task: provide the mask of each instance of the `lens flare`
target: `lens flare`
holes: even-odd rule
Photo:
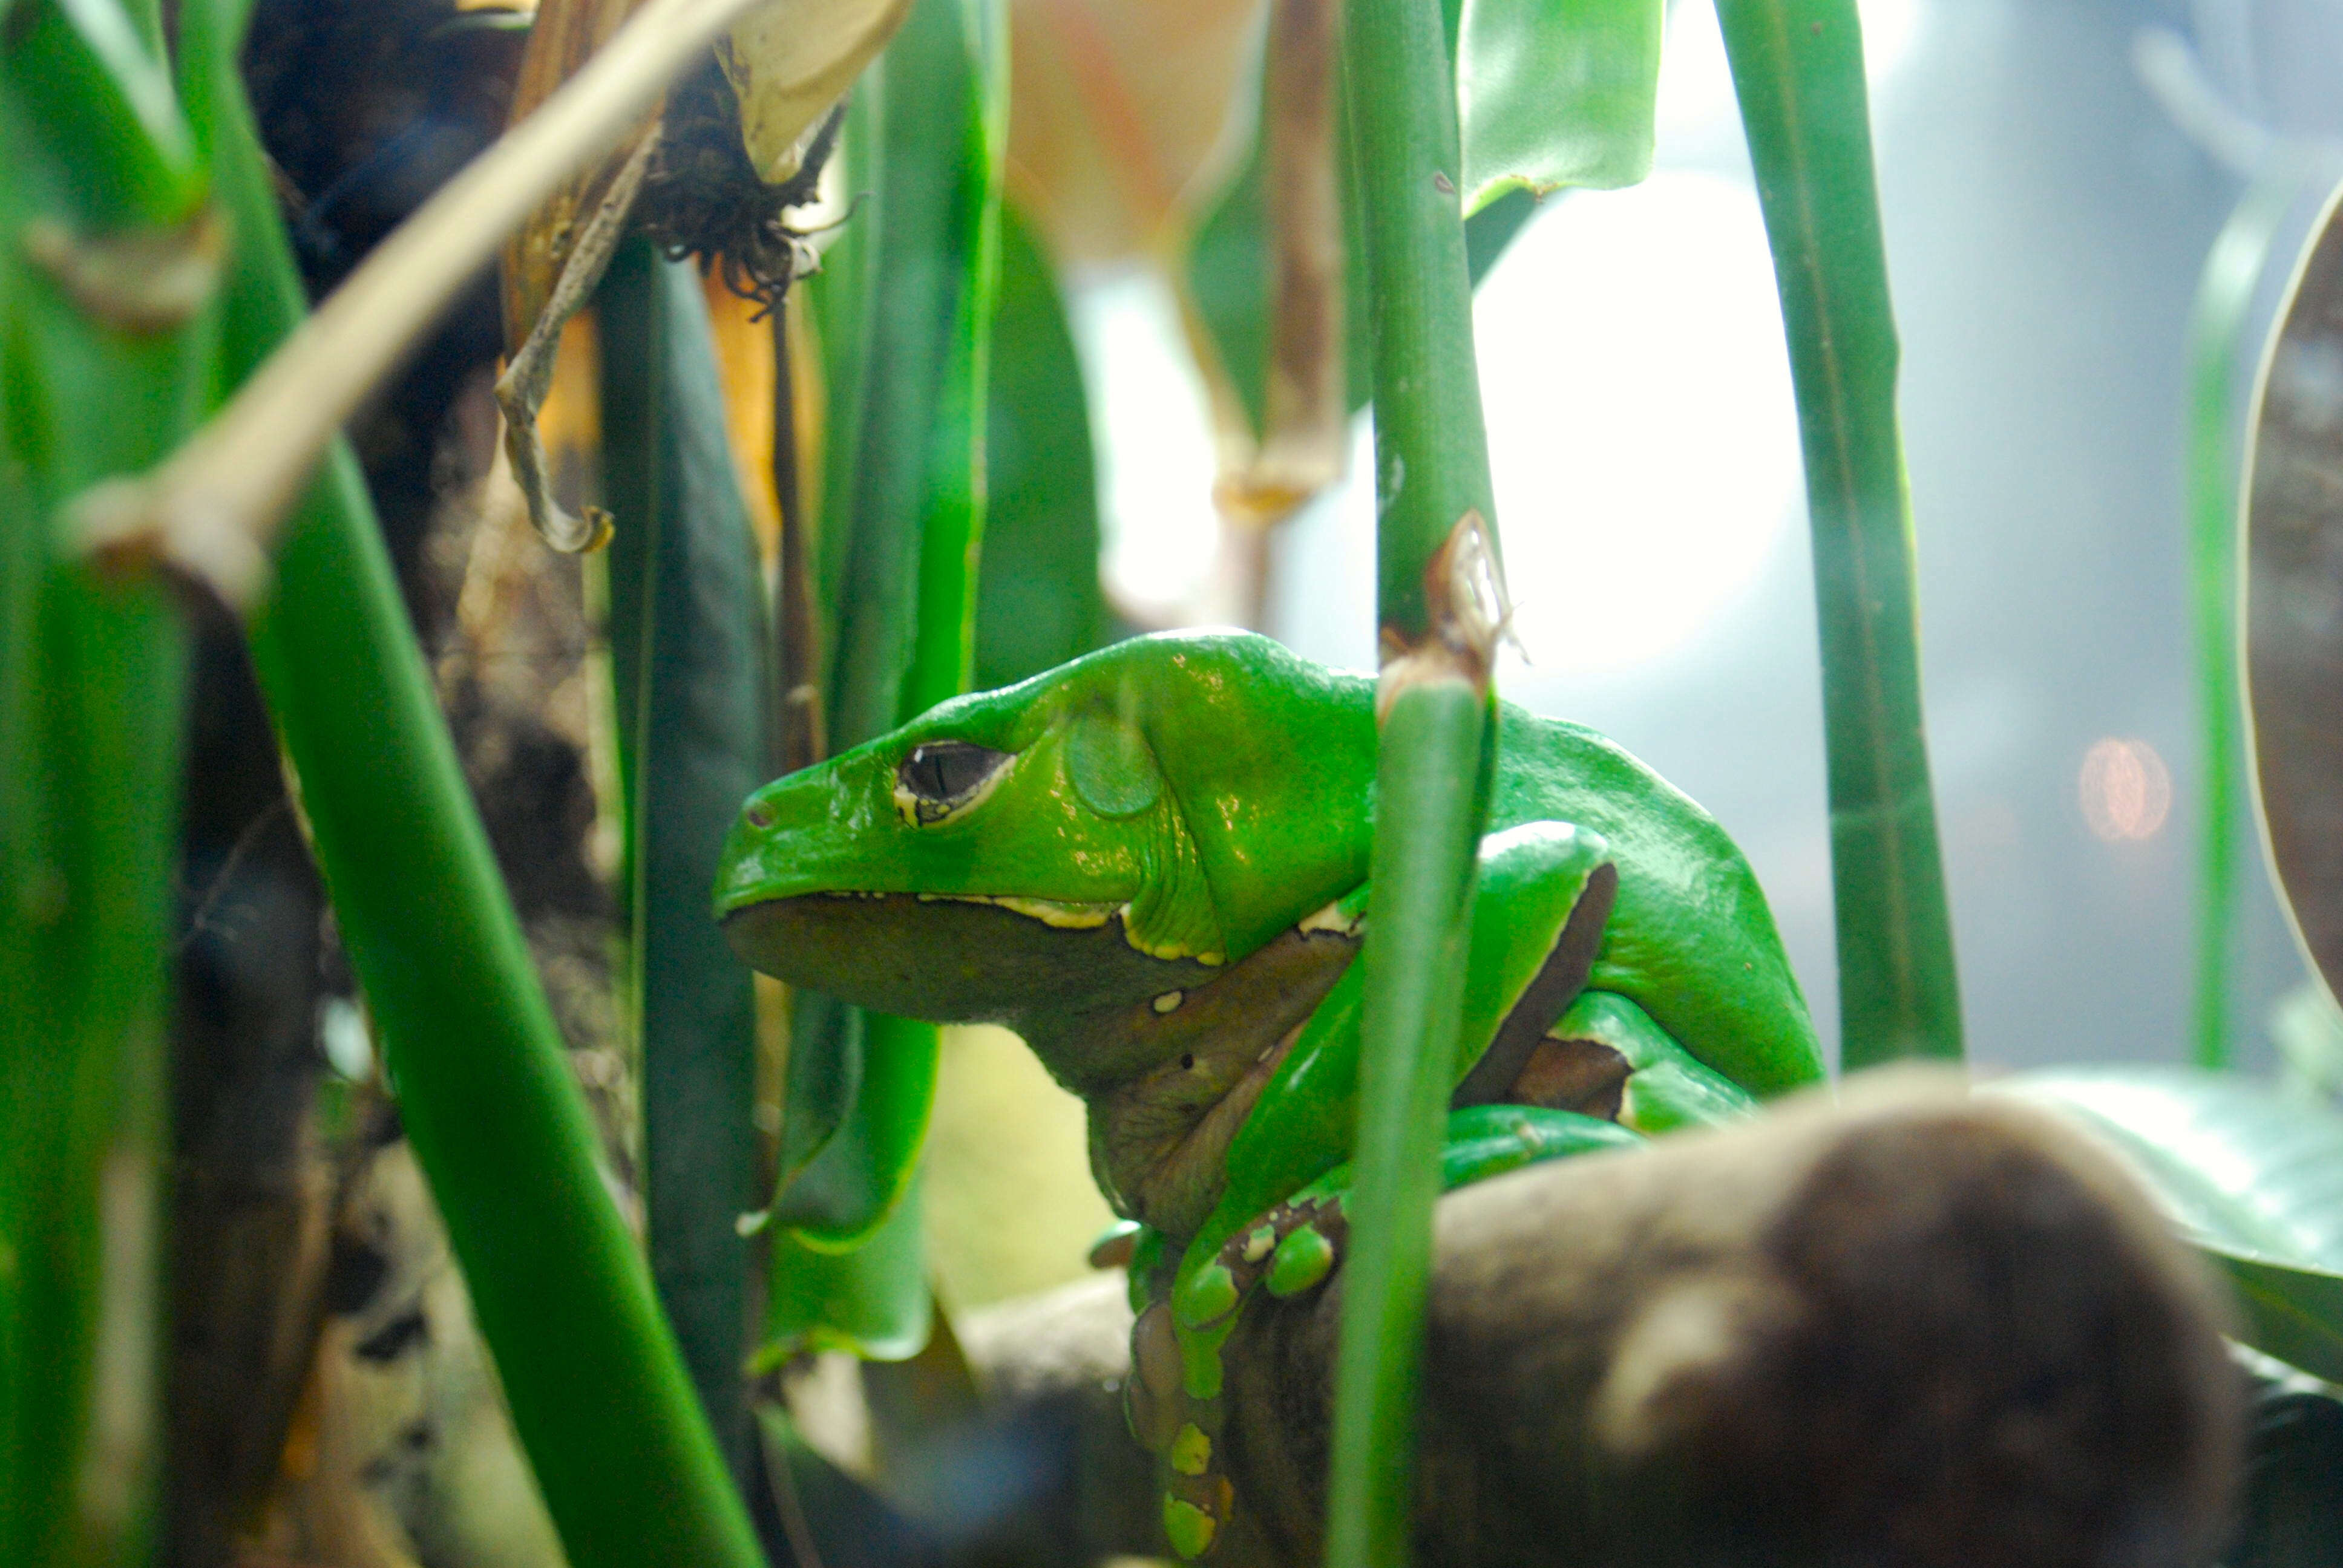
[[[2144,740],[2106,738],[2090,746],[2084,758],[2078,776],[2078,799],[2087,824],[2095,836],[2107,842],[2146,840],[2163,827],[2172,804],[2169,770],[2157,751]]]

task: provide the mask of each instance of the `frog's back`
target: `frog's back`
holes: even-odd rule
[[[1583,726],[1542,718],[1506,703],[1501,721],[1499,762],[1489,824],[1493,830],[1540,819],[1559,819],[1592,829],[1611,840],[1620,874],[1617,900],[1590,986],[1621,994],[1639,1004],[1694,1056],[1761,1094],[1775,1093],[1820,1078],[1819,1041],[1764,896],[1744,857],[1714,818],[1625,749]]]

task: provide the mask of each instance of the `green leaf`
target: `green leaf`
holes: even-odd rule
[[[839,317],[860,323],[855,346],[823,344],[833,387],[851,387],[856,406],[834,410],[827,460],[847,465],[845,479],[825,482],[825,552],[844,561],[834,600],[837,657],[829,673],[830,746],[842,751],[967,687],[972,663],[979,551],[985,515],[986,387],[999,253],[999,174],[1005,127],[1006,25],[998,0],[920,0],[858,95],[848,168],[884,170],[866,210],[866,272],[840,294]],[[825,1270],[799,1287],[784,1280],[784,1261],[814,1250],[898,1248],[918,1258],[917,1224],[891,1219],[910,1184],[931,1103],[939,1037],[932,1024],[871,1015],[857,1020],[826,998],[799,997],[794,1021],[781,1178],[770,1215],[778,1231],[774,1301],[799,1301],[816,1332],[826,1300],[858,1308],[861,1328],[833,1321],[836,1332],[874,1344],[886,1340],[868,1323],[908,1324],[926,1287],[916,1264],[867,1259],[850,1292],[831,1292]]]
[[[930,504],[940,423],[946,418],[954,347],[970,323],[961,313],[981,248],[982,213],[994,185],[992,169],[969,157],[987,125],[973,52],[979,43],[975,0],[919,0],[860,91],[876,96],[875,162],[885,173],[869,214],[875,256],[866,314],[866,355],[857,373],[861,403],[840,547],[846,552],[829,705],[832,749],[841,751],[886,731],[899,723],[919,632],[924,520]],[[855,168],[869,167],[858,147]]]
[[[923,1209],[916,1178],[876,1230],[850,1249],[837,1251],[816,1249],[797,1232],[777,1229],[772,1238],[769,1282],[762,1344],[751,1366],[758,1372],[775,1368],[803,1350],[841,1350],[875,1361],[904,1360],[917,1353],[929,1337],[931,1310],[922,1244]]]
[[[699,277],[689,263],[663,261],[646,242],[623,246],[597,296],[602,346],[605,495],[617,526],[608,554],[612,613],[613,670],[626,672],[616,707],[635,763],[629,799],[633,998],[640,1050],[647,1231],[653,1277],[710,1422],[739,1473],[745,1473],[750,1436],[739,1362],[748,1336],[748,1251],[736,1220],[758,1205],[753,1120],[756,1025],[752,982],[707,909],[719,851],[743,799],[761,779],[767,746],[761,663],[766,644],[757,552],[727,439],[723,395]]]
[[[1005,208],[986,419],[986,512],[976,620],[975,686],[988,689],[1012,683],[1100,647],[1105,633],[1105,611],[1099,577],[1100,529],[1094,456],[1081,369],[1051,263],[1013,208]]]
[[[2070,1068],[2021,1075],[1993,1088],[2069,1116],[2117,1151],[2139,1173],[2183,1233],[2229,1278],[2243,1311],[2240,1338],[2256,1348],[2330,1382],[2343,1382],[2343,1116],[2282,1097],[2248,1081],[2186,1068]]]
[[[1653,156],[1654,98],[1665,10],[1664,0],[1466,0],[1456,80],[1463,145],[1463,189],[1468,215],[1512,188],[1544,194],[1567,186],[1612,188],[1638,182],[1648,173]]]
[[[2343,1402],[2327,1394],[2278,1382],[2262,1386],[2254,1402],[2246,1481],[2235,1540],[2222,1556],[2223,1568],[2343,1568]]]
[[[800,284],[804,315],[816,348],[823,412],[819,486],[806,485],[813,514],[809,568],[818,627],[815,647],[835,650],[860,469],[866,367],[871,360],[875,329],[873,297],[878,285],[885,222],[885,161],[880,154],[886,72],[883,55],[850,92],[831,160],[840,189],[851,193],[852,205],[822,256],[821,268]]]
[[[206,171],[167,74],[117,0],[24,0],[0,55],[10,90],[0,137],[37,156],[24,160],[42,166],[24,170],[67,209],[58,215],[82,226],[176,223],[188,215],[207,190]]]
[[[852,1097],[832,1136],[785,1187],[771,1213],[774,1221],[816,1247],[830,1251],[862,1244],[888,1220],[911,1182],[931,1110],[940,1055],[940,1032],[933,1023],[856,1010],[819,998],[831,1007],[854,1054],[843,1059],[852,1071]]]

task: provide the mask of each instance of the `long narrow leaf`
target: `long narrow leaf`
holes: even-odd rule
[[[706,910],[719,852],[741,800],[761,779],[766,751],[761,585],[754,541],[726,439],[723,398],[701,284],[689,263],[661,261],[647,244],[629,244],[615,260],[598,297],[602,352],[605,498],[617,522],[610,555],[613,668],[622,673],[617,708],[635,760],[628,799],[632,980],[640,1054],[646,1216],[652,1275],[705,1410],[737,1475],[748,1473],[752,1442],[740,1366],[748,1346],[748,1251],[736,1221],[759,1205],[753,1120],[756,1026],[752,982]]]
[[[597,1141],[441,719],[353,461],[339,447],[283,539],[274,596],[251,626],[256,666],[292,766],[341,930],[385,1042],[409,1135],[442,1208],[478,1317],[542,1493],[576,1568],[660,1562],[757,1568],[760,1553],[654,1298],[647,1270],[598,1172]],[[241,246],[227,292],[230,367],[248,371],[297,322],[303,307],[264,164],[216,21],[213,47],[190,54],[208,63],[206,136]]]
[[[1851,1070],[1905,1056],[1959,1057],[1962,1052],[1959,1000],[1921,708],[1914,549],[1896,406],[1898,347],[1891,308],[1873,166],[1861,34],[1855,0],[1716,0],[1776,271],[1802,432],[1820,629],[1844,1066]]]
[[[985,397],[999,250],[999,160],[1005,126],[1005,26],[997,0],[920,0],[882,59],[875,143],[886,172],[877,231],[882,241],[862,304],[867,357],[853,374],[861,395],[836,661],[831,672],[830,739],[842,749],[967,687],[972,664],[984,488]],[[800,1172],[786,1171],[772,1218],[801,1245],[776,1244],[767,1350],[835,1333],[874,1355],[909,1353],[925,1335],[925,1282],[899,1259],[918,1243],[916,1208],[905,1204],[933,1095],[939,1040],[933,1025],[877,1015],[857,1016],[825,999],[799,998],[789,1093],[835,1107],[854,1085],[844,1120]],[[824,1320],[830,1305],[851,1302],[855,1324]],[[785,1126],[785,1159],[808,1142]]]
[[[986,510],[978,595],[974,685],[988,689],[1012,683],[1096,648],[1104,635],[1105,611],[1099,573],[1100,536],[1096,472],[1081,368],[1050,262],[1013,208],[1003,207],[1001,266],[986,415]]]

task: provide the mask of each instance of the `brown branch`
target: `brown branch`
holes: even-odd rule
[[[1429,1565],[1908,1564],[1916,1568],[2205,1562],[2236,1483],[2240,1390],[2217,1332],[2222,1312],[2204,1274],[2111,1162],[2038,1112],[1906,1083],[1833,1108],[1817,1101],[1732,1132],[1667,1139],[1651,1151],[1560,1161],[1450,1194],[1440,1206],[1420,1463],[1416,1561]],[[1151,1483],[1115,1414],[1130,1317],[1114,1279],[972,1317],[963,1333],[1001,1432],[1056,1432],[1089,1450],[1063,1462],[1088,1483],[1057,1492],[1063,1515],[1020,1520],[1019,1534],[1058,1543],[1067,1563],[1090,1551],[1150,1552]],[[1250,1314],[1232,1346],[1227,1448],[1240,1523],[1213,1558],[1221,1565],[1317,1561],[1340,1275],[1320,1294]]]

